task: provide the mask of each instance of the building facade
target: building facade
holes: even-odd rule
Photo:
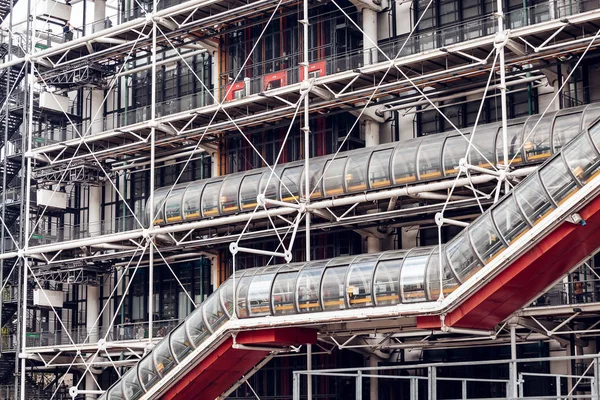
[[[598,322],[600,278],[593,232],[599,153],[595,127],[600,114],[600,87],[595,83],[600,65],[600,2],[595,0],[438,0],[235,1],[231,0],[101,0],[43,1],[7,0],[1,4],[0,121],[2,175],[0,399],[113,399],[209,397],[288,399],[395,398],[599,398]],[[249,331],[282,333],[297,328],[293,341],[247,338]],[[223,371],[207,363],[229,340],[231,347],[221,351],[233,360]]]

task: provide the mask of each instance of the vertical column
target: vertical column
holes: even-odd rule
[[[509,378],[511,383],[510,386],[511,393],[508,395],[513,398],[518,397],[518,376],[517,378],[518,365],[516,362],[517,358],[516,335],[516,325],[512,324],[510,327],[511,358],[510,371],[510,376]]]
[[[375,146],[380,144],[380,124],[377,122],[370,119],[365,120],[365,146],[368,147]]]
[[[108,24],[105,24],[106,12],[106,0],[94,0],[94,21],[96,21],[93,28],[93,33],[109,27]]]
[[[501,100],[502,137],[503,139],[503,159],[502,168],[506,170],[508,169],[509,158],[508,151],[507,104],[507,95],[505,63],[505,53],[504,49],[505,45],[508,40],[507,34],[504,30],[504,25],[503,0],[497,0],[497,32],[495,42],[495,48],[499,55],[500,84]],[[509,191],[508,180],[505,183],[505,192]]]
[[[102,192],[101,187],[97,186],[89,186],[89,194],[88,217],[89,231],[91,236],[93,236],[101,234],[101,198]]]
[[[86,312],[86,320],[87,334],[89,337],[89,343],[93,343],[97,342],[100,337],[99,331],[99,327],[100,323],[97,320],[99,315],[100,309],[100,291],[98,286],[87,285],[87,289]]]
[[[219,48],[217,44],[217,47],[213,49],[212,53],[212,66],[211,75],[213,86],[213,93],[215,100],[217,103],[221,101],[220,94],[220,85],[221,81],[220,76],[220,57]]]
[[[100,291],[98,286],[87,285],[86,315],[86,324],[87,334],[89,338],[88,341],[91,345],[95,343],[100,339],[99,328],[99,321],[96,321],[99,315],[100,309]],[[85,390],[98,390],[98,388],[93,377],[91,369],[86,375],[85,380]],[[84,399],[89,400],[97,399],[95,394],[86,394]]]
[[[100,291],[98,286],[87,285],[86,315],[86,320],[87,334],[89,338],[89,343],[92,344],[98,341],[99,337],[99,322],[96,321],[99,315],[100,307]],[[85,390],[99,390],[96,384],[91,370],[86,374],[85,383]],[[84,399],[89,400],[97,399],[95,394],[86,394]]]
[[[157,22],[153,17],[152,24],[152,37],[151,60],[152,79],[151,82],[151,119],[150,123],[151,129],[150,158],[150,194],[149,199],[152,211],[152,216],[149,222],[149,229],[152,230],[154,215],[155,168],[156,144],[156,116],[157,66]],[[148,242],[149,260],[148,271],[149,269],[148,282],[148,337],[151,342],[153,338],[154,298],[154,238],[151,231],[147,238]],[[154,15],[157,9],[157,0],[153,0],[153,5],[152,10]]]
[[[363,44],[364,58],[364,65],[369,65],[377,62],[377,52],[376,45],[378,36],[377,31],[377,11],[371,8],[363,7],[362,12]]]
[[[16,360],[20,359],[20,387],[19,394],[21,400],[26,400],[26,375],[27,371],[26,344],[26,339],[28,312],[27,310],[28,304],[28,278],[29,258],[23,254],[20,256],[22,264],[22,285],[20,314],[21,322],[20,353]],[[25,164],[25,170],[21,180],[24,202],[21,208],[21,214],[24,222],[21,231],[23,235],[21,238],[21,245],[24,252],[28,250],[29,244],[31,214],[31,192],[32,170],[33,166],[31,157],[23,157]],[[25,111],[22,115],[27,116],[27,122],[25,134],[23,136],[23,147],[29,155],[32,151],[33,135],[34,85],[36,80],[33,72],[34,65],[33,61],[26,62],[26,71],[27,77],[26,81],[30,84],[25,88],[28,93],[25,98],[24,105]],[[27,26],[28,52],[31,56],[35,51],[35,39],[32,28],[32,18],[27,18]],[[36,15],[36,3],[28,0],[27,8],[29,16]]]
[[[369,235],[366,237],[367,243],[367,252],[370,253],[375,253],[381,251],[381,240],[377,237],[374,235]]]
[[[378,370],[373,369],[368,373],[371,375],[370,380],[370,400],[378,400],[378,378],[372,375],[378,375]],[[378,368],[378,358],[374,354],[369,357],[369,366],[372,368]]]

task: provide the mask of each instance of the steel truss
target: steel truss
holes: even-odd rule
[[[142,154],[151,172],[149,201],[152,205],[155,186],[154,171],[158,161],[175,147],[195,142],[187,162],[200,149],[216,151],[212,143],[230,134],[240,135],[252,145],[247,131],[251,126],[291,120],[288,136],[301,112],[305,167],[309,170],[310,115],[320,112],[350,112],[379,121],[392,109],[408,109],[418,101],[436,108],[447,119],[435,103],[458,93],[435,89],[434,93],[424,90],[460,79],[462,84],[471,79],[472,90],[487,94],[494,74],[502,75],[496,87],[502,92],[504,127],[506,133],[506,91],[509,86],[542,80],[549,61],[566,54],[584,55],[599,42],[596,24],[600,19],[600,11],[595,10],[508,31],[504,27],[501,5],[496,34],[401,57],[399,52],[391,56],[377,45],[377,38],[367,38],[379,53],[377,60],[357,68],[316,78],[309,78],[309,0],[302,1],[303,46],[301,67],[305,78],[300,82],[228,102],[213,93],[195,76],[210,96],[212,104],[167,115],[159,115],[156,102],[156,78],[151,79],[152,104],[146,121],[97,129],[92,126],[103,119],[98,111],[87,127],[72,120],[66,109],[62,109],[75,135],[67,140],[34,148],[34,113],[27,113],[25,165],[25,221],[31,219],[31,177],[60,186],[63,182],[108,182],[125,205],[127,200],[113,182],[118,168],[110,160]],[[371,214],[355,212],[362,204],[395,204],[399,199],[432,196],[438,201],[429,206],[440,215],[432,223],[466,224],[445,214],[454,209],[482,207],[499,198],[503,184],[509,188],[509,179],[527,175],[531,169],[511,170],[504,136],[504,162],[501,168],[479,169],[464,163],[457,179],[340,198],[310,202],[308,175],[305,184],[307,196],[294,204],[279,204],[260,195],[253,213],[164,227],[152,226],[137,219],[129,231],[37,246],[31,238],[36,225],[24,224],[22,240],[11,236],[16,250],[0,254],[0,261],[17,257],[21,265],[22,292],[27,293],[29,279],[40,289],[46,280],[96,284],[101,271],[81,266],[44,271],[37,264],[63,266],[76,260],[69,251],[86,247],[85,260],[126,258],[119,280],[127,293],[138,269],[146,264],[150,274],[148,340],[117,341],[98,331],[103,309],[81,343],[71,337],[57,310],[52,307],[71,344],[55,348],[26,346],[28,296],[22,296],[20,397],[25,400],[26,359],[41,361],[45,369],[67,368],[65,375],[75,368],[85,371],[72,393],[84,393],[78,389],[88,375],[101,390],[92,373],[97,366],[111,366],[119,373],[120,367],[135,362],[157,339],[154,335],[152,282],[154,268],[160,263],[167,266],[181,285],[170,265],[169,251],[230,242],[233,257],[242,250],[290,260],[297,233],[306,235],[306,258],[310,255],[310,232],[319,229],[360,228],[388,219],[392,227],[405,224],[414,210],[378,207]],[[38,52],[31,33],[24,42],[9,30],[14,41],[22,44],[28,55],[0,64],[0,69],[26,64],[30,75],[26,108],[33,110],[33,94],[38,85],[47,89],[75,87],[70,83],[95,84],[111,90],[120,74],[126,74],[128,63],[137,57],[151,57],[151,76],[156,77],[158,46],[173,50],[183,62],[189,54],[179,50],[209,51],[215,46],[211,38],[236,26],[236,22],[262,14],[269,16],[264,29],[278,12],[290,12],[297,3],[260,0],[246,3],[212,0],[193,0],[158,11],[157,0],[144,16]],[[278,238],[278,251],[266,252],[242,246],[241,242],[259,237]],[[426,311],[440,311],[473,287],[462,288]],[[563,206],[574,208],[592,189],[588,188]],[[505,76],[507,70],[530,70],[534,77]],[[458,188],[471,195],[466,199],[453,199]],[[542,231],[561,221],[545,221],[536,228]],[[512,373],[508,389],[516,394],[517,385]],[[560,325],[546,332],[549,336],[563,333]],[[430,382],[436,378],[436,365],[429,366]],[[38,223],[49,211],[44,208],[37,213]],[[108,299],[118,299],[116,284]],[[511,360],[513,372],[522,360]],[[100,78],[89,70],[98,66]],[[357,382],[369,374],[358,373]],[[34,160],[46,168],[34,167]],[[123,353],[128,360],[116,360]],[[591,365],[598,369],[598,357]],[[125,270],[131,274],[125,283]],[[117,315],[109,323],[114,326]]]

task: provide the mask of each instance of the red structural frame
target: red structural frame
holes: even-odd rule
[[[185,400],[200,399],[213,400],[228,389],[245,374],[269,354],[268,350],[237,349],[233,347],[233,337],[229,337],[209,354],[198,364],[178,380],[160,399],[165,400]],[[312,329],[294,328],[282,328],[239,332],[236,337],[236,343],[248,346],[273,346],[277,347],[304,344],[315,344],[317,340],[317,331]]]
[[[319,72],[319,76],[323,76],[326,75],[326,61],[320,61],[310,64],[308,68],[309,74],[316,72]],[[301,82],[304,78],[303,73],[304,75],[304,70],[301,66],[299,69],[300,77]]]
[[[245,82],[244,81],[240,81],[227,86],[225,92],[227,94],[226,98],[227,102],[235,99],[235,93],[241,90],[244,90],[245,86]]]
[[[287,71],[278,71],[280,72],[273,73],[263,76],[263,90],[267,90],[272,89],[268,87],[269,85],[270,84],[274,82],[279,81],[280,83],[278,87],[282,87],[287,86]]]
[[[581,209],[578,214],[587,222],[585,226],[564,222],[506,268],[467,299],[461,302],[461,305],[445,316],[445,325],[464,328],[491,329],[521,307],[528,304],[538,294],[587,257],[600,246],[600,196]],[[440,328],[440,316],[423,316],[417,318],[417,327],[425,329]]]

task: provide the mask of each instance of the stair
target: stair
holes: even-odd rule
[[[2,104],[5,101],[7,92],[7,80],[9,80],[10,87],[11,89],[17,87],[23,79],[24,75],[20,65],[16,65],[5,69],[0,72],[0,97]]]
[[[4,168],[6,171],[6,188],[10,188],[12,183],[14,179],[18,174],[21,169],[22,164],[20,155],[16,156],[10,156],[0,161],[0,189],[4,189],[2,186],[2,175],[4,172]]]
[[[22,123],[22,119],[21,115],[13,113],[14,112],[9,112],[8,119],[8,138],[9,142],[13,137],[17,134]],[[5,123],[6,117],[6,113],[2,112],[0,116],[0,147],[4,146]]]
[[[12,8],[17,2],[17,0],[0,0],[0,18],[2,21],[7,17],[11,10],[11,2],[12,4]]]
[[[17,310],[17,304],[11,303],[3,303],[1,312],[2,314],[2,318],[1,322],[2,326],[3,327],[8,324],[12,323],[12,319],[15,314]]]
[[[26,398],[33,400],[50,400],[52,397],[52,390],[44,390],[38,382],[32,378],[30,374],[26,374],[26,379],[25,377],[26,385]]]
[[[0,360],[0,385],[10,385],[14,383],[15,356],[15,353],[2,353]]]

